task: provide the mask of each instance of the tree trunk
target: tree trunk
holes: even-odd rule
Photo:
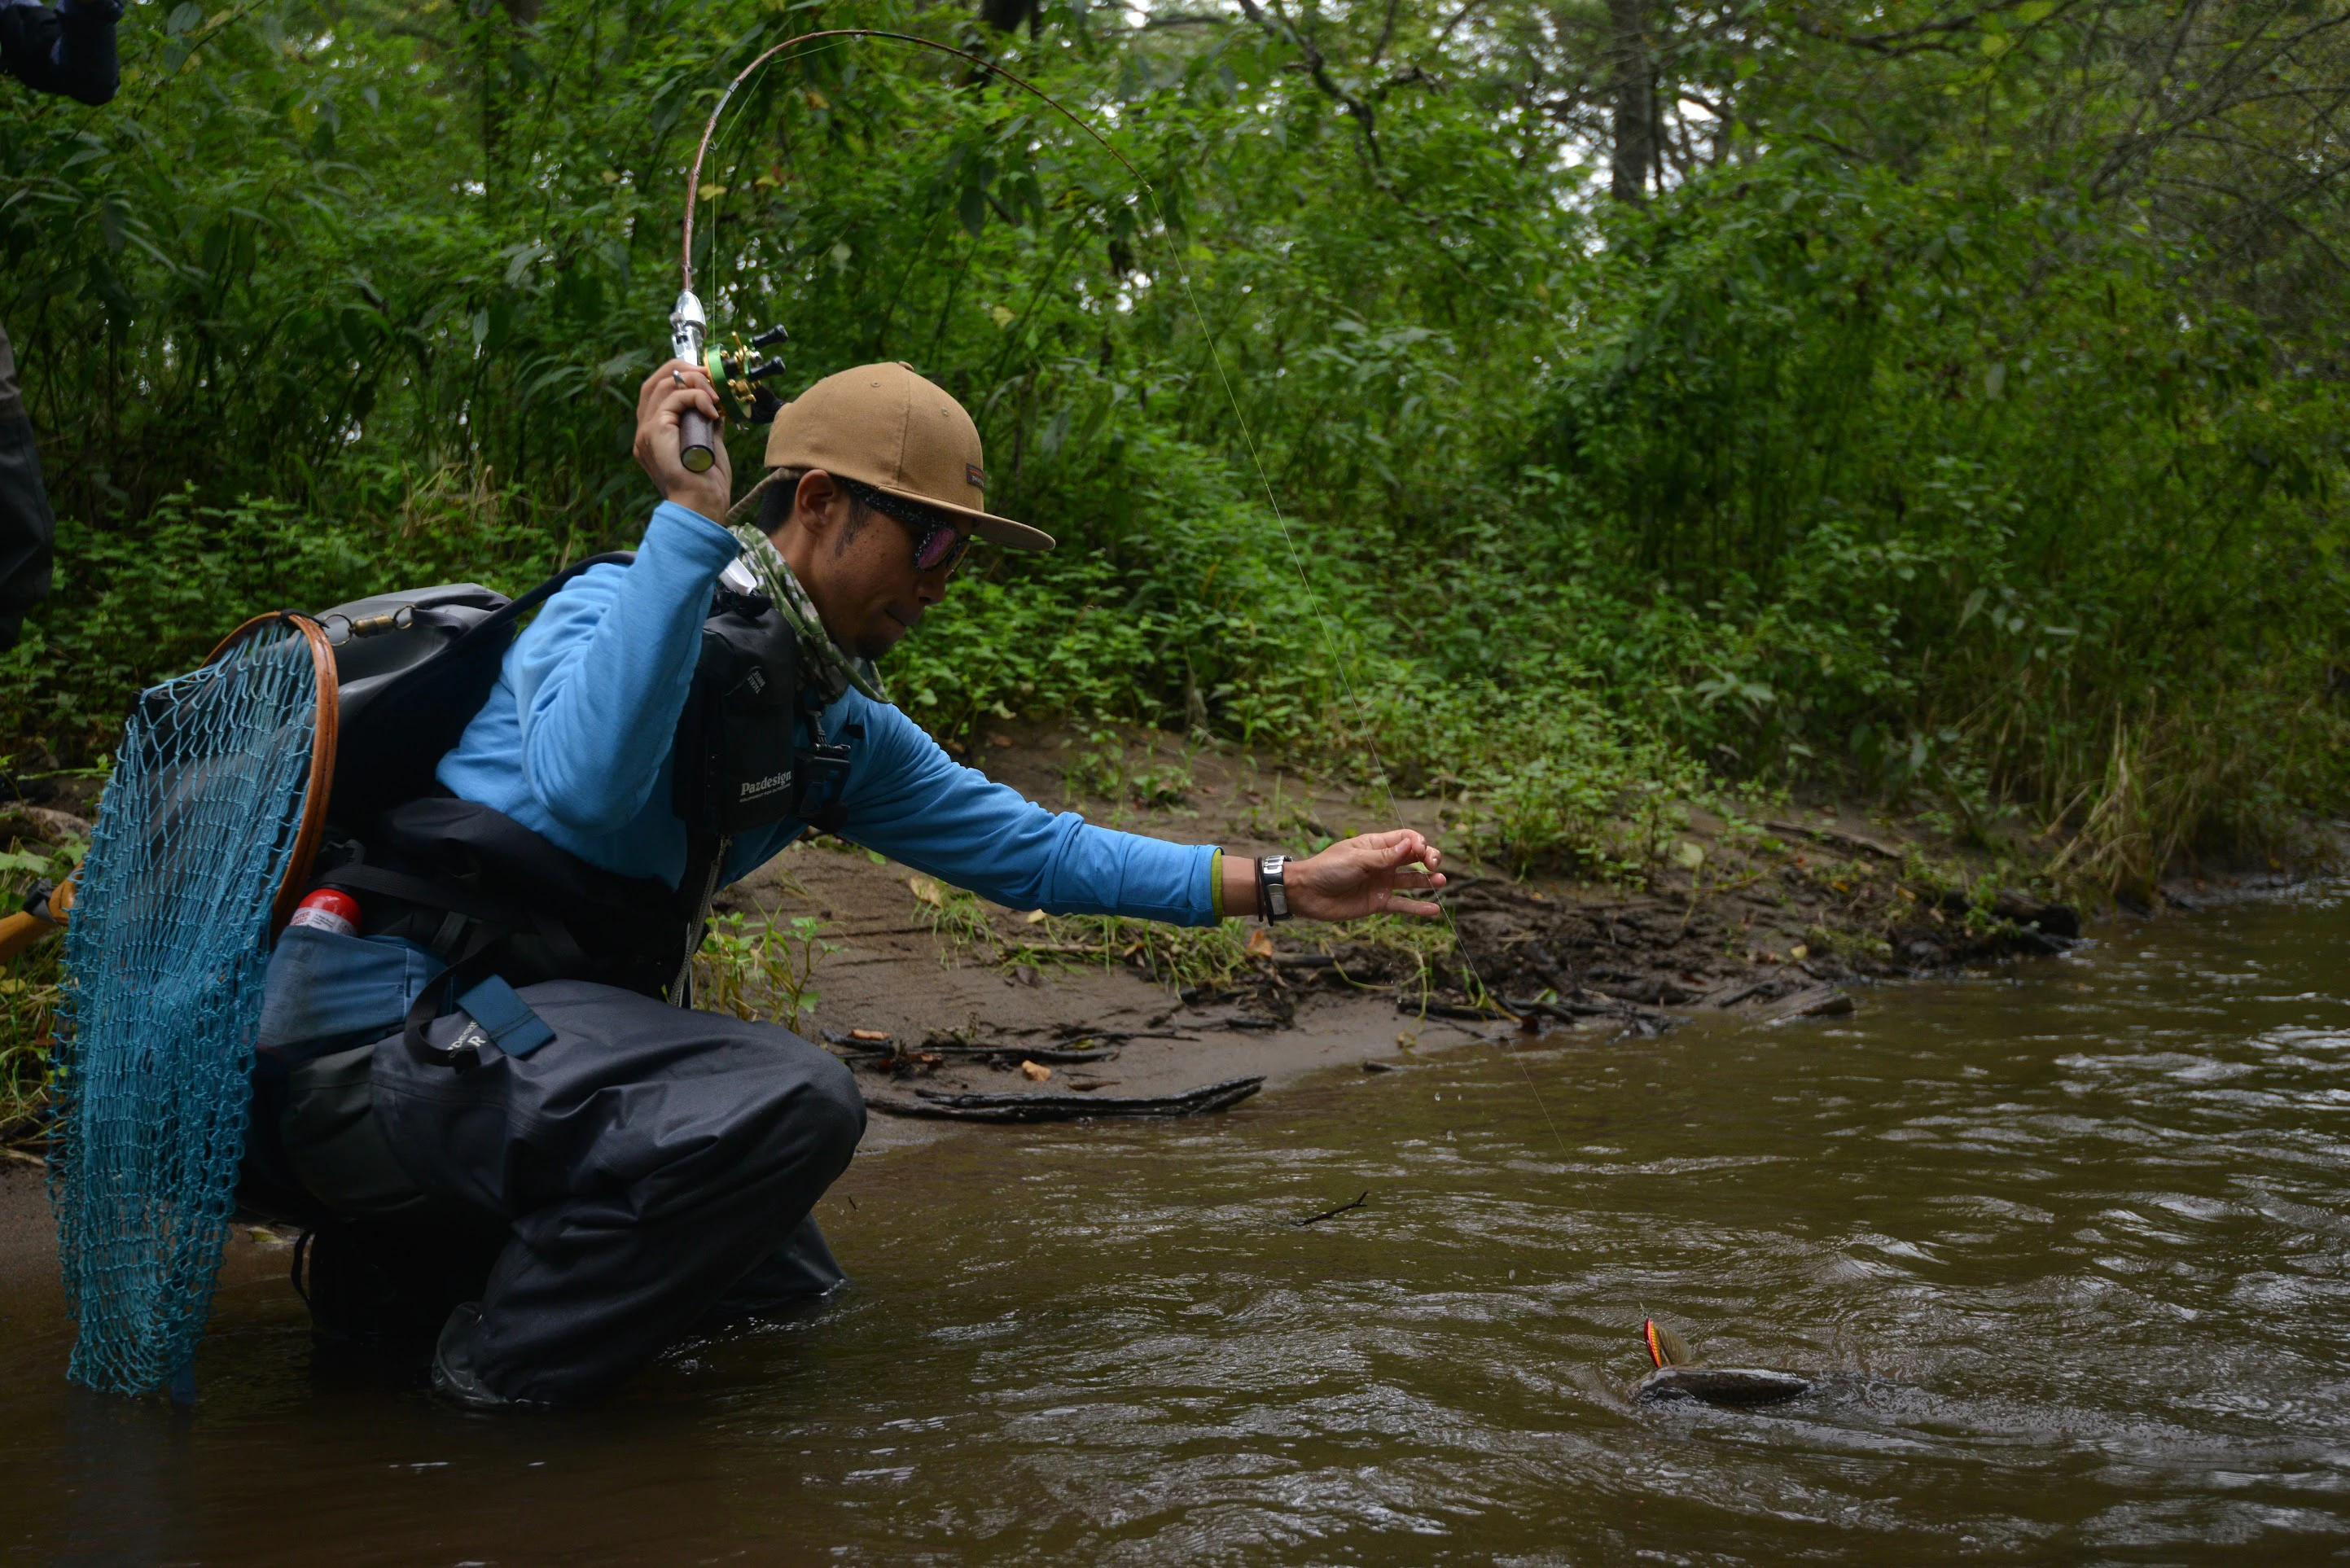
[[[1616,200],[1636,203],[1645,202],[1650,173],[1657,161],[1656,73],[1649,33],[1649,0],[1607,0],[1610,32],[1610,88],[1612,107],[1611,193]]]

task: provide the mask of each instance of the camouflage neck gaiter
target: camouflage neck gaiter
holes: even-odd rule
[[[809,681],[827,706],[851,686],[872,701],[885,703],[889,701],[873,661],[843,650],[824,627],[817,608],[768,536],[753,525],[733,525],[730,530],[744,545],[742,558],[768,597],[798,635],[804,680]]]

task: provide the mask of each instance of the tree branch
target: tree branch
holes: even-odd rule
[[[1931,50],[1952,48],[1951,36],[1975,28],[1983,18],[2014,9],[2030,0],[2001,0],[1997,3],[1956,16],[1875,34],[1854,34],[1836,25],[1818,23],[1798,14],[1794,19],[1797,29],[1814,37],[1894,57]],[[2070,8],[2069,3],[2050,14],[2048,20]]]
[[[1286,42],[1297,50],[1307,75],[1324,94],[1341,106],[1356,120],[1358,138],[1367,161],[1384,188],[1387,184],[1382,156],[1377,139],[1376,112],[1372,106],[1335,81],[1321,51],[1291,23],[1275,0],[1267,0],[1271,16],[1253,0],[1238,0],[1245,16],[1279,41]]]
[[[1439,32],[1434,41],[1434,47],[1441,48],[1460,24],[1482,4],[1485,0],[1465,0]]]
[[[1367,67],[1377,67],[1392,39],[1398,14],[1399,0],[1388,0],[1380,33],[1366,62]]]
[[[2325,240],[2292,214],[2281,201],[2251,199],[2218,184],[2185,176],[2170,175],[2163,178],[2158,183],[2188,186],[2203,190],[2257,209],[2297,232],[2344,273],[2350,274],[2350,264]],[[2239,254],[2247,245],[2241,241],[2234,248]]]

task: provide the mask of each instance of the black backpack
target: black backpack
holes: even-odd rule
[[[629,564],[634,553],[618,552],[584,558],[512,600],[479,584],[454,584],[376,595],[321,612],[317,618],[335,648],[339,703],[338,740],[328,815],[331,826],[358,833],[390,807],[432,793],[434,770],[486,701],[522,619],[583,572],[600,564]],[[722,581],[703,628],[695,679],[677,731],[674,807],[694,839],[730,836],[796,815],[825,831],[837,828],[848,753],[846,745],[826,743],[808,712],[811,744],[799,744],[792,723],[807,695],[799,689],[797,638],[764,598]]]
[[[577,576],[598,565],[630,563],[634,553],[616,551],[578,561],[512,600],[479,584],[456,584],[384,593],[333,607],[316,616],[335,649],[338,692],[338,736],[328,816],[333,826],[359,831],[392,805],[432,792],[434,770],[486,701],[522,619]]]

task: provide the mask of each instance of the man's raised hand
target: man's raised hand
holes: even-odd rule
[[[685,506],[716,522],[723,523],[732,504],[731,465],[723,442],[713,442],[715,461],[708,471],[698,474],[687,471],[681,462],[679,416],[687,408],[698,409],[723,427],[724,415],[706,371],[684,360],[671,360],[652,370],[640,388],[633,453],[666,500]]]

